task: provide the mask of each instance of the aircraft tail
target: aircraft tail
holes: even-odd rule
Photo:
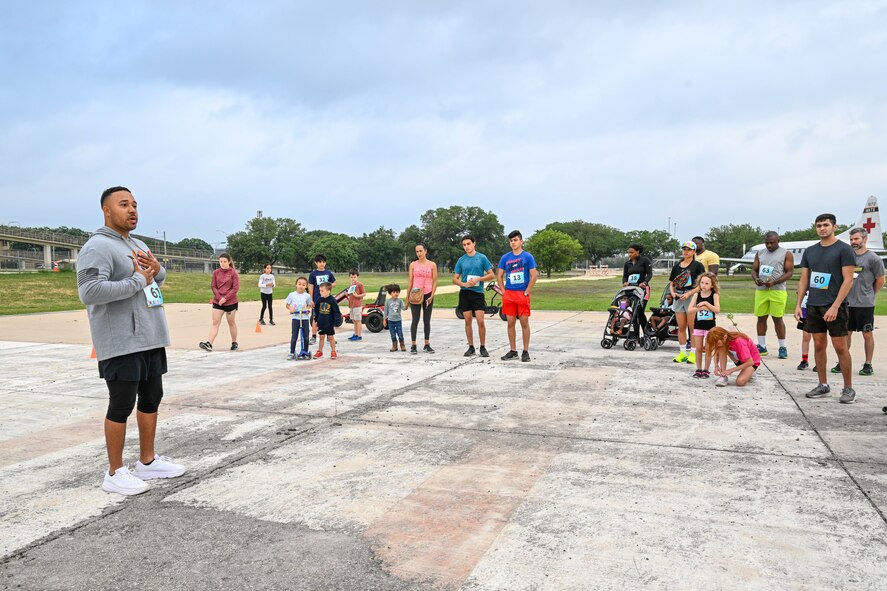
[[[876,196],[870,196],[867,201],[862,213],[862,215],[857,223],[845,232],[838,236],[839,239],[849,243],[850,231],[857,226],[866,229],[869,235],[868,239],[867,248],[877,251],[884,251],[883,231],[880,220],[879,209]]]

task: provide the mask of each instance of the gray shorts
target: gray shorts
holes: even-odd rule
[[[672,310],[676,313],[688,313],[691,300],[692,300],[692,296],[682,300],[678,297],[675,298],[672,306]]]
[[[362,320],[362,307],[350,307],[350,317],[352,321],[357,320]]]

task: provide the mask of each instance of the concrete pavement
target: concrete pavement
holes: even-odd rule
[[[432,337],[436,355],[389,353],[387,333],[368,334],[360,344],[341,340],[339,360],[285,361],[286,326],[265,327],[244,352],[194,350],[184,325],[203,331],[207,314],[194,309],[167,309],[173,331],[181,330],[183,347],[171,349],[157,450],[189,466],[182,478],[155,482],[148,493],[130,499],[104,493],[98,488],[105,464],[101,425],[107,395],[86,344],[47,343],[69,328],[58,314],[1,320],[0,384],[0,587],[23,589],[616,589],[882,589],[887,553],[887,414],[887,355],[878,351],[873,378],[856,377],[858,403],[840,406],[836,396],[811,401],[802,395],[817,382],[813,373],[796,371],[799,331],[790,331],[791,360],[768,359],[747,388],[719,388],[691,377],[691,366],[673,364],[674,343],[654,352],[601,349],[604,313],[539,312],[533,315],[532,363],[503,362],[504,322],[489,320],[490,360],[463,357],[464,333],[451,311],[436,311]],[[31,342],[13,336],[22,318],[31,321]],[[132,424],[125,458],[134,463],[138,437]],[[740,328],[753,333],[754,318],[737,316]]]

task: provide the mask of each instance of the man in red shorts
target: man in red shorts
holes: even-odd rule
[[[537,280],[538,274],[534,257],[522,249],[523,241],[522,234],[515,229],[508,236],[512,251],[502,256],[499,262],[497,273],[498,286],[503,290],[502,311],[507,317],[510,351],[500,359],[507,361],[519,358],[516,348],[516,319],[520,319],[522,333],[523,351],[520,356],[521,362],[529,362],[530,358],[528,350],[530,337],[529,317],[531,312],[530,303],[530,293]]]

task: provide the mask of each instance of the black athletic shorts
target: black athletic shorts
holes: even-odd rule
[[[486,305],[484,294],[470,290],[465,289],[461,289],[459,293],[459,299],[458,306],[460,310],[464,312],[471,311],[485,311]]]
[[[220,305],[216,303],[212,304],[213,309],[222,310],[227,313],[238,310],[238,303],[227,305]]]
[[[128,354],[110,358],[98,362],[99,376],[107,381],[117,381],[142,382],[167,373],[167,361],[165,348],[161,347],[155,349]]]
[[[812,334],[828,332],[830,336],[835,337],[846,336],[848,333],[848,309],[846,305],[840,306],[835,320],[830,322],[824,321],[824,316],[830,306],[807,306],[807,316],[805,324],[805,330]]]
[[[851,332],[872,332],[874,328],[874,307],[848,307],[848,330]]]

